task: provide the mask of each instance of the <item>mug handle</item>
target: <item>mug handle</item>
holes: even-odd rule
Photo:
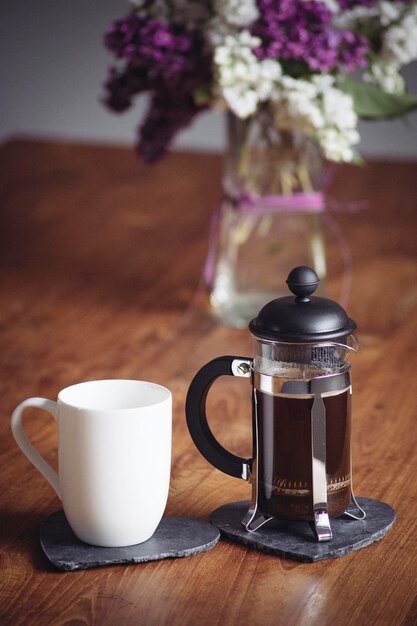
[[[223,472],[232,476],[249,480],[253,459],[244,459],[229,452],[215,439],[208,425],[206,413],[206,399],[209,390],[214,381],[220,376],[224,375],[251,378],[253,359],[234,356],[221,356],[204,365],[197,373],[191,383],[186,400],[186,416],[189,432],[196,446],[200,452],[210,463]]]
[[[59,484],[59,479],[57,474],[43,458],[30,442],[25,433],[22,422],[22,415],[24,410],[29,407],[42,408],[48,412],[57,420],[58,407],[57,402],[42,398],[35,397],[22,401],[13,412],[11,419],[11,427],[13,435],[18,445],[23,453],[46,479],[50,484],[60,499]]]

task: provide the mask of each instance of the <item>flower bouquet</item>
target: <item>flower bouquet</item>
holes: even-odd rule
[[[384,119],[402,116],[417,107],[417,98],[407,93],[400,67],[417,58],[417,0],[134,0],[128,16],[114,22],[106,33],[105,44],[116,60],[105,84],[105,104],[117,113],[129,109],[135,96],[147,91],[150,97],[148,108],[138,130],[137,151],[146,162],[153,163],[165,155],[177,133],[208,108],[227,111],[228,141],[225,177],[225,197],[219,213],[215,214],[217,233],[210,245],[207,278],[212,287],[212,304],[225,322],[242,326],[271,295],[275,295],[280,272],[285,276],[294,265],[311,264],[325,282],[324,244],[317,215],[324,207],[321,164],[323,159],[339,162],[360,162],[355,146],[359,143],[358,119]]]
[[[110,25],[105,38],[106,46],[120,63],[111,69],[106,85],[105,103],[113,110],[120,112],[128,109],[137,93],[149,92],[151,96],[149,107],[139,131],[138,152],[146,161],[151,162],[162,157],[177,133],[208,107],[229,110],[241,119],[247,119],[265,106],[272,110],[274,127],[281,129],[296,129],[317,142],[326,158],[337,161],[351,161],[355,159],[354,145],[358,143],[357,118],[378,119],[403,115],[417,106],[417,99],[406,94],[404,82],[399,72],[402,66],[417,58],[417,1],[410,0],[134,0],[131,13]],[[362,80],[351,76],[355,70],[363,70]]]

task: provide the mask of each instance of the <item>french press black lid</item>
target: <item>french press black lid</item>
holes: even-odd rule
[[[305,266],[300,266],[293,269],[289,274],[286,282],[294,296],[281,297],[271,301],[262,308],[257,317],[250,322],[249,328],[253,335],[261,339],[273,341],[298,342],[322,341],[340,339],[349,335],[356,329],[356,322],[347,316],[347,312],[336,302],[325,297],[312,296],[319,283],[319,278],[314,270]]]

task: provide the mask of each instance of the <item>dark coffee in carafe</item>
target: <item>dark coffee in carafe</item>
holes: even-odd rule
[[[258,504],[263,513],[282,519],[303,520],[313,520],[311,441],[311,411],[313,398],[295,398],[274,396],[255,389],[255,417],[257,424],[258,446]],[[351,470],[350,465],[350,389],[323,398],[326,409],[326,463],[328,510],[330,517],[337,517],[347,509],[350,499]]]

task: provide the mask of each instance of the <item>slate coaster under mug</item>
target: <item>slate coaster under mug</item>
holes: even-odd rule
[[[282,521],[274,520],[254,532],[247,532],[241,523],[249,507],[249,501],[240,501],[227,504],[215,510],[211,515],[211,522],[219,528],[223,537],[255,549],[284,558],[304,562],[315,562],[326,559],[340,557],[371,544],[383,538],[393,525],[396,517],[395,511],[387,504],[377,500],[365,498],[357,498],[358,503],[366,511],[367,517],[363,520],[354,520],[342,516],[338,518],[331,519],[331,526],[334,538],[330,541],[319,543],[315,537],[310,523],[305,521]]]
[[[190,556],[209,550],[216,545],[220,537],[220,533],[216,527],[207,522],[187,517],[163,517],[154,535],[145,542],[131,546],[113,548],[92,546],[81,541],[75,536],[66,519],[62,510],[53,514],[41,524],[40,539],[42,550],[50,562],[59,569],[69,571],[109,565],[138,563],[169,558]]]

